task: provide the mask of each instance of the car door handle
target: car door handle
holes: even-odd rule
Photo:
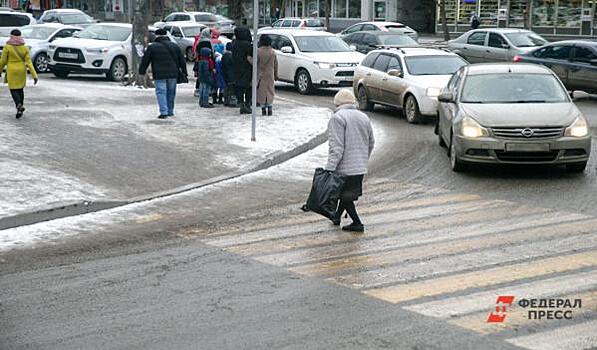
[[[489,50],[484,51],[487,53],[488,53],[492,52]]]

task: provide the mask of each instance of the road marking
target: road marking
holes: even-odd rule
[[[315,232],[305,236],[296,236],[284,238],[277,240],[262,241],[243,245],[228,247],[227,251],[245,255],[265,255],[279,253],[295,249],[301,249],[349,242],[370,240],[389,235],[396,235],[397,230],[402,235],[413,232],[418,232],[417,237],[424,231],[439,227],[445,227],[444,232],[457,232],[461,230],[474,229],[478,226],[487,226],[490,221],[492,226],[502,225],[496,220],[504,220],[511,221],[512,216],[538,217],[533,214],[546,213],[547,209],[532,207],[524,207],[513,209],[509,204],[488,209],[484,208],[471,208],[459,211],[459,215],[449,215],[402,222],[397,229],[394,223],[372,227],[368,224],[368,232],[364,235],[358,235],[341,232],[330,232],[330,234],[323,234]],[[388,225],[392,230],[385,229]]]
[[[371,269],[401,263],[413,259],[420,259],[464,252],[524,241],[530,238],[540,238],[544,239],[574,233],[587,232],[597,225],[597,219],[587,221],[565,222],[569,219],[574,220],[580,217],[575,215],[568,217],[557,217],[550,213],[550,217],[535,216],[527,217],[525,223],[515,222],[511,218],[504,222],[481,223],[469,226],[461,226],[442,231],[432,230],[401,235],[360,243],[358,251],[367,255],[354,255],[355,248],[343,250],[354,253],[351,255],[343,255],[336,249],[318,253],[319,256],[325,256],[334,259],[291,268],[294,272],[309,275],[323,275],[342,274],[351,269]],[[375,252],[376,248],[384,248],[383,252]],[[540,226],[525,230],[525,226]],[[561,224],[553,226],[545,226],[556,222]],[[295,258],[295,264],[303,261]],[[418,245],[427,244],[424,248]],[[312,252],[309,256],[316,255]]]
[[[578,324],[559,328],[530,335],[515,338],[507,339],[507,341],[517,346],[533,350],[570,350],[593,349],[597,346],[597,320],[593,320],[588,322]]]
[[[514,295],[519,300],[523,298],[537,298],[581,292],[597,288],[597,270],[592,271],[572,274],[561,276],[515,285],[504,287],[498,289],[470,294],[462,296],[451,297],[413,305],[405,306],[405,309],[428,316],[443,319],[460,316],[476,312],[485,311],[489,312],[495,305],[496,295]]]
[[[571,322],[567,320],[539,320],[529,319],[528,314],[528,309],[522,308],[515,303],[508,309],[506,321],[501,323],[487,323],[488,312],[481,312],[450,320],[449,323],[483,334],[497,333],[509,329],[517,329],[534,324],[539,323],[543,326],[548,322],[552,323],[559,322]],[[573,310],[573,318],[575,319],[587,314],[597,311],[597,291],[578,294],[570,294],[560,298],[573,300],[578,299],[582,299],[582,308]]]

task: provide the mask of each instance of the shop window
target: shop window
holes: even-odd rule
[[[448,25],[454,25],[456,22],[457,18],[458,0],[442,0],[445,1],[446,21]],[[439,7],[439,5],[437,9],[438,19],[438,24],[441,24],[441,12]]]
[[[473,15],[476,15],[477,9],[477,1],[463,0],[460,1],[459,7],[458,24],[469,24],[471,23],[471,19]]]
[[[480,24],[484,26],[496,26],[497,24],[498,0],[482,0],[480,4],[480,9],[479,16]]]
[[[342,18],[346,18],[346,6],[347,0],[335,0],[334,3],[335,3],[334,10],[334,17]]]
[[[532,20],[533,26],[541,27],[550,26],[554,26],[555,22],[554,21],[555,12],[556,8],[555,4],[555,0],[534,0],[533,5],[532,16]]]
[[[317,17],[318,15],[318,1],[316,0],[309,0],[307,6],[307,15],[311,17]]]
[[[359,0],[349,0],[349,15],[348,13],[349,18],[361,18],[361,1]]]
[[[558,15],[558,19],[557,23],[559,27],[580,28],[581,21],[580,21],[582,9],[582,0],[559,0]]]
[[[528,2],[525,0],[510,0],[509,19],[509,27],[528,28]]]

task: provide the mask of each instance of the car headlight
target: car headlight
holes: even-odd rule
[[[487,129],[483,127],[474,119],[469,117],[465,117],[462,121],[461,126],[461,135],[470,138],[477,138],[483,136],[488,136],[489,134]]]
[[[442,89],[438,88],[431,87],[426,89],[426,95],[429,97],[438,97],[440,94]]]
[[[332,69],[336,67],[336,65],[335,63],[331,63],[315,62],[319,67],[319,68],[324,69]]]
[[[575,137],[583,137],[587,136],[589,132],[588,127],[588,125],[584,117],[580,116],[576,118],[576,119],[570,126],[565,129],[565,131],[564,136]]]
[[[49,45],[49,50],[53,50],[52,51],[56,49],[56,45]]]
[[[86,49],[87,52],[92,53],[98,54],[105,53],[106,53],[110,50],[107,48],[94,48],[92,49]]]

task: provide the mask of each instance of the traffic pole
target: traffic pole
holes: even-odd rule
[[[256,141],[256,124],[257,102],[257,63],[258,59],[257,54],[257,46],[258,48],[257,36],[259,13],[259,0],[253,0],[253,43],[252,66],[252,120],[251,141]]]

